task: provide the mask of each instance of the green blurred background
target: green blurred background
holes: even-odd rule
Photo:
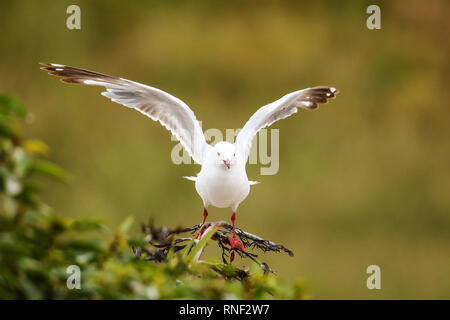
[[[176,143],[171,141],[169,132],[147,118],[100,96],[100,88],[69,86],[39,70],[37,62],[44,61],[77,66],[142,82],[167,91],[185,101],[203,122],[203,128],[240,128],[257,108],[295,90],[316,85],[335,85],[341,92],[336,100],[314,112],[303,111],[272,126],[280,129],[280,170],[276,176],[259,176],[259,165],[248,165],[249,178],[260,181],[239,209],[237,224],[246,230],[284,244],[295,252],[295,257],[268,254],[264,259],[284,277],[303,277],[315,298],[450,298],[450,128],[449,124],[450,26],[448,1],[320,1],[316,2],[206,1],[163,1],[0,1],[0,89],[22,99],[34,116],[26,134],[46,141],[52,149],[50,157],[73,175],[69,185],[50,184],[43,196],[58,213],[73,217],[94,217],[102,219],[113,228],[131,214],[139,223],[153,216],[158,224],[189,226],[201,221],[202,203],[192,183],[180,177],[200,171],[197,165],[174,165],[170,160],[171,150]],[[66,9],[71,3],[81,6],[82,30],[67,30]],[[381,8],[382,30],[366,29],[366,7],[377,3]],[[381,290],[367,290],[366,285],[366,267],[373,264],[381,266]],[[210,219],[229,219],[230,210],[210,207]],[[211,247],[209,256],[214,257],[215,250]]]

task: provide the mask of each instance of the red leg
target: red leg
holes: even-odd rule
[[[208,213],[207,208],[204,208],[203,216],[203,220],[200,228],[200,231],[197,236],[196,239],[200,239],[202,237],[204,230],[204,228],[207,216],[208,216]]]
[[[232,249],[234,249],[236,248],[243,252],[245,249],[243,244],[241,240],[239,240],[236,236],[235,226],[236,214],[237,213],[233,212],[231,219],[233,227],[233,237],[228,237],[228,239],[230,243]],[[234,253],[233,255],[232,253],[232,258],[229,259],[232,261],[234,257]]]
[[[234,211],[231,217],[231,219],[233,227],[233,238],[236,238],[235,225],[236,215]]]
[[[208,216],[208,212],[206,208],[204,208],[203,217],[202,226],[205,224],[207,216]]]

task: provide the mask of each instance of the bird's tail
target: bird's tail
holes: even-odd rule
[[[197,177],[191,176],[184,176],[182,177],[188,180],[195,181],[197,180]]]
[[[249,183],[250,187],[251,185],[255,185],[261,183],[258,181],[249,181]]]

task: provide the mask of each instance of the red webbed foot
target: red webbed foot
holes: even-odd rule
[[[228,236],[228,240],[230,244],[232,250],[230,257],[230,263],[232,263],[234,261],[235,255],[234,249],[237,249],[241,251],[242,252],[244,252],[245,248],[242,242],[242,241],[235,237],[232,237]]]
[[[232,250],[233,249],[237,249],[244,253],[245,249],[245,248],[242,241],[239,239],[235,237],[228,236],[228,240],[230,244]]]

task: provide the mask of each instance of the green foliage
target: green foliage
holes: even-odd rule
[[[38,197],[40,187],[35,181],[36,176],[45,175],[63,181],[67,181],[67,175],[60,167],[37,157],[47,153],[48,148],[43,142],[36,140],[22,140],[18,120],[26,118],[26,111],[19,102],[4,95],[0,96],[0,298],[5,299],[168,299],[172,298],[191,299],[213,299],[240,298],[249,299],[276,298],[295,299],[304,297],[303,286],[299,283],[282,282],[273,275],[267,275],[256,265],[242,276],[242,271],[230,265],[208,262],[195,263],[195,257],[211,237],[215,230],[210,231],[191,251],[190,245],[180,252],[169,252],[166,263],[156,263],[137,258],[129,246],[137,247],[147,245],[142,239],[128,237],[127,233],[134,220],[127,218],[113,234],[101,222],[91,219],[70,219],[61,217],[52,212]],[[81,289],[68,290],[66,283],[68,276],[66,270],[69,265],[78,265],[81,270]]]

